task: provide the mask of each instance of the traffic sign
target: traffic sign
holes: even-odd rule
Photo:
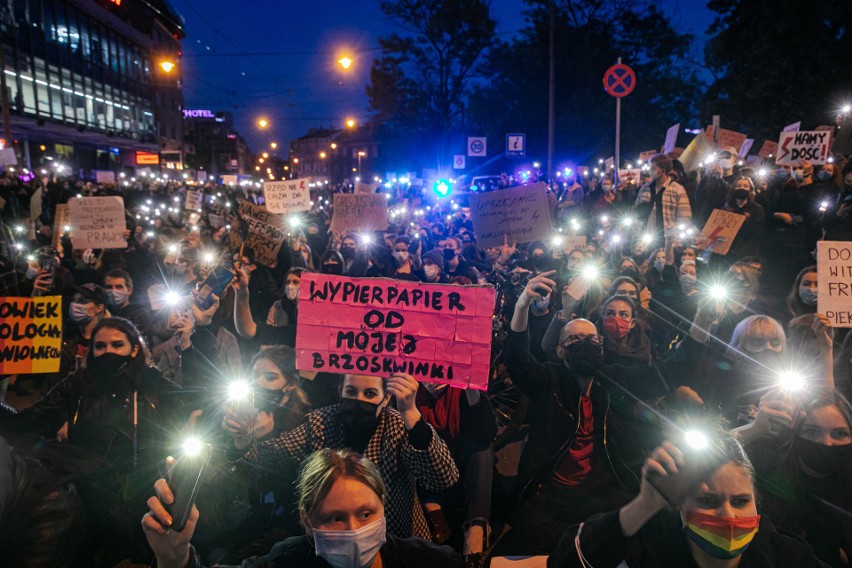
[[[525,157],[525,134],[521,133],[511,133],[506,135],[506,157]]]
[[[474,157],[486,157],[487,153],[487,141],[486,137],[468,137],[467,156]]]
[[[634,72],[629,66],[619,63],[609,68],[604,75],[603,82],[605,90],[611,95],[618,98],[624,97],[632,92],[636,85],[636,77]]]
[[[454,155],[453,169],[459,169],[457,170],[465,169],[465,156],[463,155]]]

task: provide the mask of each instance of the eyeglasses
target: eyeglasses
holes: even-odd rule
[[[584,342],[588,342],[596,346],[601,346],[603,343],[603,337],[599,335],[569,335],[560,345],[563,349],[573,345]]]

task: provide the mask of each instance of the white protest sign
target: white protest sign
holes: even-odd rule
[[[852,328],[852,242],[846,241],[818,241],[817,246],[818,297],[817,312],[824,314],[831,320],[831,327]]]
[[[784,127],[783,132],[796,132],[800,130],[801,125],[801,121],[799,121],[788,125]]]
[[[776,165],[799,165],[805,160],[814,165],[825,164],[829,155],[829,147],[831,140],[830,133],[825,131],[797,131],[793,132],[782,132],[778,144],[778,152],[776,158]]]
[[[72,231],[71,236],[73,250],[125,248],[128,246],[124,236],[126,229],[124,204],[122,197],[112,196],[92,197],[73,198],[68,201],[68,207]]]
[[[237,184],[238,180],[238,176],[234,175],[222,175],[221,177],[223,186],[224,185],[234,186]]]
[[[296,179],[264,183],[263,188],[266,209],[271,213],[280,214],[307,211],[311,208],[309,184],[310,178],[301,178]]]
[[[482,247],[502,246],[506,239],[510,243],[544,240],[551,236],[552,230],[545,182],[484,193],[472,193],[469,197],[471,218],[478,241],[478,245]]]
[[[355,230],[385,230],[388,226],[388,213],[387,198],[382,194],[333,194],[333,212],[331,226],[331,231],[340,232]]]
[[[211,227],[218,229],[224,226],[225,224],[223,215],[214,214],[210,213],[208,217]]]
[[[203,197],[201,192],[191,190],[187,190],[185,196],[185,209],[192,211],[202,211],[202,201]]]
[[[115,184],[115,173],[112,171],[97,170],[95,173],[96,175],[96,182],[99,184]]]
[[[676,144],[677,136],[679,131],[680,123],[677,123],[668,129],[665,140],[662,153],[667,154],[673,151]]]
[[[376,186],[372,184],[356,181],[354,185],[354,193],[359,194],[373,194],[377,192],[375,192]]]
[[[695,247],[702,250],[706,250],[721,255],[727,255],[736,236],[746,219],[745,215],[730,212],[718,209],[714,209],[705,226],[695,240]]]
[[[639,159],[642,163],[646,162],[660,153],[656,150],[650,150],[648,151],[640,152]]]
[[[754,142],[754,139],[746,138],[743,143],[741,149],[740,147],[739,156],[741,159],[747,156]]]
[[[5,167],[17,165],[17,157],[14,148],[3,148],[0,152],[0,165]]]
[[[631,169],[619,169],[618,174],[618,180],[620,184],[632,184],[637,186],[640,185],[641,179],[641,170],[638,168],[633,168]]]

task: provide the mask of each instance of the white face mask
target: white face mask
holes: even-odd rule
[[[429,280],[434,280],[438,276],[439,270],[437,266],[433,265],[424,265],[423,269],[426,275]]]
[[[353,531],[335,531],[313,530],[313,538],[317,556],[322,558],[334,568],[364,568],[370,565],[386,541],[386,522],[384,518]]]
[[[297,300],[299,294],[300,286],[296,285],[286,285],[285,290],[285,294],[288,300],[295,301]]]
[[[71,302],[69,305],[69,318],[76,323],[82,323],[91,320],[94,316],[95,306],[92,304],[84,304]]]
[[[38,274],[38,270],[29,266],[28,266],[26,270],[26,278],[29,280],[34,280]]]
[[[399,264],[403,264],[407,261],[409,257],[409,253],[406,251],[393,251],[393,256]]]
[[[107,290],[106,293],[108,300],[109,305],[112,307],[122,307],[125,303],[129,295],[128,293],[120,290]]]

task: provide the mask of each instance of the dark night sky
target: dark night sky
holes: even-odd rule
[[[237,3],[232,0],[171,0],[173,7],[185,17],[187,36],[183,43],[184,95],[186,108],[203,108],[234,112],[237,130],[247,139],[252,150],[260,152],[273,140],[281,144],[279,152],[310,127],[340,127],[347,116],[366,117],[367,101],[364,92],[373,58],[378,55],[378,37],[396,29],[394,24],[381,13],[378,0],[254,0]],[[663,0],[663,6],[680,31],[691,31],[701,40],[712,19],[705,0]],[[492,9],[498,22],[497,32],[504,39],[523,26],[523,0],[492,0]],[[336,64],[337,51],[345,47],[355,53],[356,64],[344,75]],[[262,115],[270,120],[269,131],[260,131],[254,123]],[[276,55],[252,55],[271,52]]]

